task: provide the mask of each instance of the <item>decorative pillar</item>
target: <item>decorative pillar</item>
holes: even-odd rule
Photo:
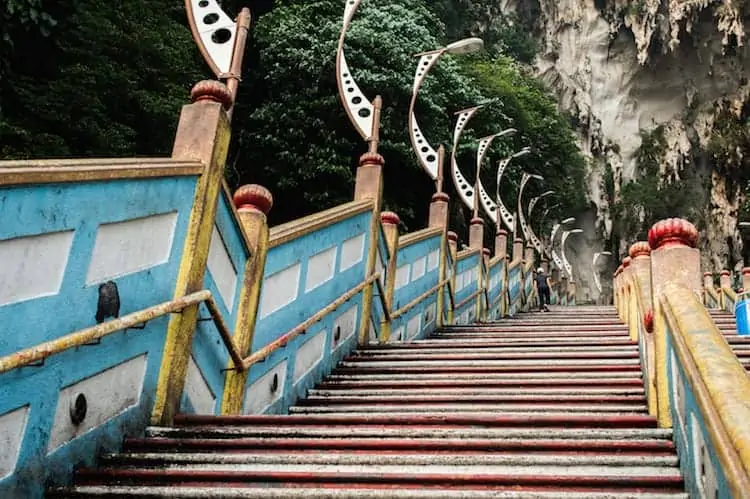
[[[620,294],[620,280],[619,278],[620,268],[619,265],[613,274],[613,302],[617,313],[619,318],[622,319],[620,312],[620,305],[621,307],[619,292]]]
[[[273,205],[273,197],[265,187],[254,184],[242,185],[234,194],[233,202],[237,210],[238,217],[245,233],[250,254],[245,265],[243,283],[240,293],[233,339],[241,355],[245,357],[249,354],[253,339],[268,247],[269,234],[267,215]],[[227,366],[221,412],[225,415],[237,415],[241,413],[246,384],[249,371],[236,371],[231,361]]]
[[[666,326],[664,315],[661,309],[661,297],[669,285],[675,285],[692,290],[696,295],[700,297],[701,287],[700,252],[697,248],[698,233],[694,225],[684,219],[672,218],[657,222],[649,231],[648,237],[651,253],[654,320],[654,342],[656,373],[657,407],[657,418],[660,427],[668,428],[672,426],[669,404],[667,369]]]
[[[222,182],[231,132],[227,112],[233,105],[232,94],[223,83],[213,80],[207,80],[197,83],[191,90],[191,103],[182,107],[171,158],[203,162],[204,170],[198,179],[173,297],[179,298],[203,288],[209,246],[213,229],[217,203],[222,187]],[[165,339],[165,345],[159,372],[151,420],[154,425],[170,426],[178,410],[183,392],[194,332],[197,324],[199,304],[185,308],[180,314],[170,314]]]
[[[449,276],[451,293],[455,293],[456,271],[457,244],[458,238],[456,233],[452,231],[448,231],[447,234],[448,246],[452,263]],[[447,324],[453,324],[454,320],[454,312],[452,304],[448,304]]]
[[[577,289],[576,282],[572,280],[568,282],[568,298],[572,297],[572,300],[568,299],[567,301],[568,305],[576,305]]]
[[[473,217],[470,222],[469,243],[469,247],[473,249],[477,249],[481,250],[483,248],[483,244],[484,220],[480,217]]]
[[[383,178],[382,172],[385,161],[381,155],[373,151],[368,151],[360,157],[359,165],[357,169],[355,183],[354,200],[371,199],[373,204],[370,228],[370,234],[364,279],[370,276],[375,270],[377,257],[380,222],[379,216],[382,198]],[[365,344],[368,339],[371,320],[373,289],[374,284],[366,287],[362,290],[362,312],[359,327],[359,344]]]
[[[569,284],[567,275],[565,275],[560,279],[560,284],[558,290],[558,294],[560,298],[561,305],[568,305],[568,299],[567,301],[568,293],[568,288]]]
[[[542,256],[540,265],[546,275],[549,275],[549,261],[545,258],[547,257]]]
[[[503,229],[498,229],[496,233],[494,253],[496,257],[498,256],[504,259],[507,254],[507,239],[508,233]]]
[[[450,199],[448,195],[442,192],[433,194],[429,209],[429,214],[428,227],[441,227],[446,228],[448,224],[448,217],[449,213],[448,204]]]
[[[706,298],[706,294],[708,290],[713,288],[713,274],[710,272],[703,272],[703,286],[704,306],[708,302]],[[746,269],[743,269],[743,285],[745,277],[744,271]]]
[[[527,242],[525,249],[524,258],[526,265],[536,270],[535,262],[536,258],[534,246]]]
[[[517,261],[523,259],[523,240],[520,238],[516,238],[513,240],[512,257],[512,261]]]
[[[390,254],[390,258],[387,264],[386,275],[382,277],[381,282],[384,282],[384,290],[385,294],[384,301],[389,312],[393,313],[393,301],[398,254],[398,239],[399,241],[398,226],[401,220],[396,213],[388,211],[380,214],[381,221],[386,245]],[[391,324],[384,317],[381,323],[381,344],[389,341],[391,330]]]
[[[490,305],[489,301],[483,302],[483,295],[487,294],[486,295],[488,299],[489,295],[489,275],[490,277],[489,265],[491,254],[490,248],[483,248],[482,252],[484,263],[484,267],[486,270],[484,277],[482,281],[482,286],[485,291],[485,293],[480,294],[479,298],[479,306],[481,313],[481,320],[486,322],[488,315]],[[482,303],[485,303],[485,306],[482,306]]]
[[[744,267],[742,270],[742,279],[743,291],[747,292],[750,291],[750,267]]]
[[[623,273],[622,271],[623,280],[622,284],[623,290],[623,319],[626,324],[630,324],[630,307],[632,294],[631,285],[632,276],[631,278],[630,264],[632,259],[627,255],[622,261]],[[631,334],[631,341],[636,339]]]
[[[724,269],[720,273],[720,286],[722,289],[727,288],[731,288],[731,274],[729,270]]]
[[[442,192],[437,192],[432,196],[429,211],[429,218],[428,223],[429,227],[440,227],[442,231],[440,246],[440,256],[438,282],[443,283],[446,278],[446,267],[448,246],[446,233],[448,224],[449,210],[449,196]],[[436,308],[437,308],[436,319],[436,327],[441,327],[444,323],[443,311],[445,307],[444,292],[444,287],[441,285],[438,290]]]
[[[646,334],[640,340],[643,350],[643,357],[646,363],[645,368],[647,376],[647,389],[649,414],[656,417],[657,405],[655,378],[653,328],[653,318],[651,284],[651,270],[650,247],[647,241],[640,241],[633,244],[629,249],[629,255],[632,260],[631,265],[634,282],[637,282],[641,306],[640,313],[635,322],[637,337],[640,330],[639,326],[642,322]],[[636,302],[633,309],[637,310]]]

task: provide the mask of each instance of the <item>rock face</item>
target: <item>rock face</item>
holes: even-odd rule
[[[747,72],[750,54],[745,45],[750,9],[748,0],[496,0],[497,9],[523,16],[531,13],[540,47],[535,66],[538,75],[558,94],[561,107],[571,114],[580,135],[581,149],[592,157],[589,189],[595,228],[606,242],[615,236],[615,249],[622,257],[637,235],[613,229],[612,206],[620,200],[624,184],[641,176],[639,159],[643,133],[659,129],[664,147],[658,151],[659,171],[655,181],[691,183],[703,194],[693,197],[699,220],[693,220],[700,229],[704,268],[716,270],[742,264],[742,241],[736,225],[740,207],[745,201],[744,187],[749,177],[744,159],[750,135],[745,120],[750,110],[750,86]]]

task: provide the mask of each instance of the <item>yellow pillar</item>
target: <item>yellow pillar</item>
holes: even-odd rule
[[[373,152],[367,152],[361,156],[356,175],[354,200],[370,199],[373,203],[373,207],[369,235],[369,244],[367,250],[366,268],[364,278],[374,273],[377,257],[380,219],[379,215],[382,197],[383,178],[382,171],[384,164],[384,159],[380,154]],[[365,344],[368,340],[371,317],[373,290],[372,285],[364,288],[362,295],[362,309],[358,340],[360,344]]]
[[[440,247],[440,254],[438,282],[442,283],[446,278],[446,266],[448,246],[447,236],[447,232],[449,209],[449,196],[442,192],[437,192],[432,197],[429,212],[429,227],[442,227]],[[441,286],[438,290],[436,309],[436,327],[440,327],[444,325],[444,317],[443,313],[447,305],[445,302],[445,288]]]
[[[191,92],[192,104],[183,106],[177,129],[172,155],[174,159],[201,160],[205,166],[205,170],[198,180],[173,298],[178,298],[202,289],[210,241],[214,224],[217,202],[220,193],[230,137],[230,127],[226,112],[232,105],[232,96],[226,86],[218,81],[206,80],[195,85]],[[194,331],[196,327],[199,307],[194,305],[184,309],[180,314],[171,314],[167,329],[164,351],[160,368],[151,420],[153,424],[170,425],[178,410],[184,386]]]
[[[387,265],[385,284],[385,302],[389,312],[393,313],[393,299],[395,288],[395,281],[397,265],[398,251],[398,241],[399,237],[398,230],[400,219],[396,213],[392,212],[382,212],[380,216],[386,244],[390,254],[390,258]],[[389,341],[391,330],[391,323],[384,318],[381,322],[381,337],[380,342],[385,343]]]
[[[475,307],[475,316],[476,320],[481,320],[482,316],[482,298],[481,291],[483,288],[483,281],[484,279],[482,265],[483,254],[484,224],[484,220],[480,217],[476,216],[470,220],[469,247],[479,251],[477,270],[477,291],[480,292],[477,297]]]
[[[651,284],[651,268],[650,247],[647,241],[640,241],[633,244],[629,249],[629,255],[632,259],[631,266],[634,280],[638,285],[639,296],[633,298],[640,299],[641,308],[637,321],[638,329],[642,323],[645,334],[640,339],[640,343],[645,351],[643,357],[645,361],[644,373],[647,386],[649,415],[657,416],[657,403],[655,377],[655,367],[653,325],[653,310]]]
[[[250,254],[244,269],[243,285],[240,293],[233,339],[240,353],[245,357],[249,354],[252,344],[268,248],[269,233],[267,221],[267,215],[273,204],[272,195],[266,188],[255,184],[248,184],[240,187],[232,197],[248,243]],[[225,385],[221,413],[228,415],[236,415],[241,413],[248,371],[239,371],[232,369],[233,365],[230,359],[225,379]]]
[[[450,276],[451,290],[455,291],[457,260],[456,262],[457,252],[457,243],[458,239],[456,233],[448,230],[447,235],[448,246],[453,264],[452,267],[452,271]],[[449,306],[447,324],[453,324],[454,318],[454,311],[452,306]]]

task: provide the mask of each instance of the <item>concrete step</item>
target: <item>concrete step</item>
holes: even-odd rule
[[[290,426],[294,427],[330,425],[359,426],[469,426],[475,428],[502,427],[509,428],[530,427],[579,428],[657,428],[655,417],[647,415],[608,415],[604,417],[597,415],[575,414],[541,414],[537,412],[528,414],[498,414],[494,413],[482,414],[395,414],[391,416],[382,414],[368,414],[363,416],[318,414],[314,415],[263,415],[241,416],[177,415],[174,422],[177,427],[197,426],[239,426],[243,425]]]
[[[527,438],[534,439],[549,438],[551,427],[518,427],[480,428],[460,426],[439,426],[431,425],[403,427],[380,425],[365,425],[355,426],[329,425],[294,427],[288,426],[282,427],[272,426],[222,425],[224,426],[196,426],[171,428],[165,427],[148,427],[145,434],[149,438],[280,438],[284,437],[345,439],[354,438],[385,439],[389,438],[422,439],[451,438],[456,439],[497,439],[501,440]],[[645,428],[554,428],[554,439],[575,440],[595,439],[604,440],[670,440],[673,432],[669,429]]]
[[[635,455],[582,454],[517,454],[513,453],[471,454],[453,454],[449,453],[417,454],[395,454],[388,457],[387,462],[392,465],[416,466],[421,465],[454,465],[467,466],[471,465],[494,466],[504,465],[525,466],[558,466],[562,465],[601,466],[632,466],[673,467],[678,465],[678,457],[651,454]],[[324,455],[304,452],[288,453],[241,452],[237,453],[206,453],[156,452],[154,453],[132,453],[106,454],[100,458],[101,463],[108,466],[159,466],[170,463],[181,464],[318,464],[383,465],[382,455],[345,452],[328,453]]]
[[[500,344],[483,346],[469,345],[452,345],[452,343],[434,344],[414,344],[407,348],[379,348],[375,346],[362,348],[352,354],[357,357],[392,356],[448,354],[455,355],[462,354],[473,355],[478,354],[539,353],[573,353],[577,352],[586,353],[638,353],[638,347],[636,343],[627,341],[612,345],[562,344],[552,344],[540,343],[528,345],[523,343],[515,344]]]
[[[433,339],[418,340],[407,343],[374,344],[363,347],[363,351],[407,351],[424,348],[437,349],[463,349],[482,350],[486,348],[507,348],[512,347],[535,348],[578,347],[585,348],[610,347],[615,348],[625,346],[637,346],[637,342],[631,341],[628,337],[616,338],[571,338],[522,336],[509,338],[503,337],[490,339],[472,338],[449,341]]]
[[[470,490],[442,489],[435,486],[425,490],[418,488],[380,488],[363,486],[358,488],[339,488],[325,489],[318,486],[287,488],[259,487],[244,487],[238,488],[226,486],[215,488],[195,486],[139,486],[113,485],[111,486],[77,486],[70,491],[53,493],[50,497],[77,499],[92,498],[144,497],[155,498],[204,499],[210,498],[221,499],[385,499],[688,499],[688,494],[681,492],[645,492],[591,491],[571,491],[515,490]]]
[[[646,399],[645,395],[585,394],[578,394],[558,393],[552,397],[548,394],[539,395],[518,393],[502,395],[484,394],[453,394],[449,395],[439,394],[418,395],[399,393],[394,394],[384,393],[369,395],[353,395],[338,393],[340,394],[310,395],[303,400],[298,401],[297,406],[318,406],[386,404],[401,405],[413,404],[416,408],[428,404],[446,403],[463,404],[542,404],[547,405],[551,403],[611,405],[646,405]]]
[[[348,413],[354,415],[378,413],[459,413],[483,412],[510,413],[516,412],[529,414],[540,411],[563,413],[570,412],[602,414],[609,413],[647,413],[646,404],[602,403],[581,402],[577,403],[556,403],[552,401],[547,403],[514,403],[510,402],[484,403],[469,402],[465,404],[455,403],[414,403],[405,405],[393,403],[355,404],[344,404],[328,406],[302,405],[292,406],[289,410],[290,414],[301,414]]]
[[[644,388],[634,387],[625,387],[603,388],[583,386],[578,388],[503,388],[482,387],[476,388],[471,387],[455,388],[417,388],[409,389],[399,388],[377,389],[357,389],[353,388],[341,389],[314,389],[308,390],[308,397],[373,397],[390,396],[394,397],[417,396],[440,396],[455,397],[478,396],[513,396],[518,395],[551,397],[555,400],[557,396],[600,396],[604,395],[633,396],[644,397]]]
[[[378,484],[382,488],[393,488],[401,486],[413,486],[421,488],[435,486],[452,488],[477,487],[484,489],[503,487],[555,488],[564,491],[567,487],[579,491],[587,488],[616,487],[634,492],[669,489],[678,490],[684,486],[682,478],[676,470],[668,473],[669,468],[658,468],[654,470],[632,469],[619,473],[600,467],[583,468],[580,473],[553,473],[558,470],[541,467],[525,468],[501,467],[476,470],[458,467],[420,467],[402,469],[385,466],[372,469],[328,467],[280,470],[276,469],[232,470],[201,469],[201,467],[187,466],[175,469],[120,468],[80,469],[75,476],[81,485],[117,484],[162,485],[166,483],[189,485],[224,486],[231,484],[238,486],[252,486],[276,484],[307,484],[314,483],[320,486],[345,486],[355,489],[362,485]]]

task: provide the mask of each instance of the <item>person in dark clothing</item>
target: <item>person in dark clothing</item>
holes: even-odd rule
[[[539,300],[540,311],[549,312],[550,295],[551,285],[548,277],[545,273],[543,268],[538,268],[534,282]]]

